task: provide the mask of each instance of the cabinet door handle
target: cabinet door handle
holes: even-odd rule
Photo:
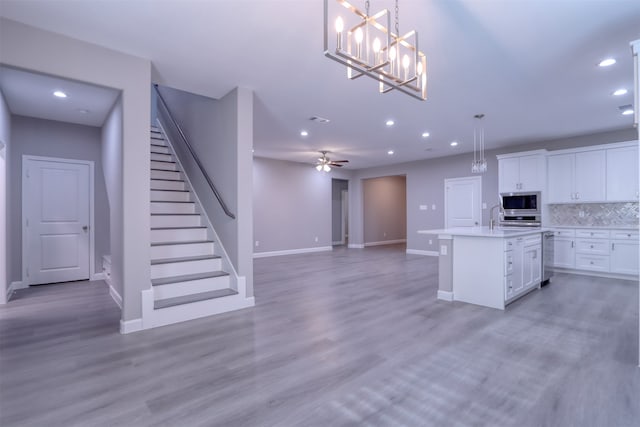
[[[574,248],[574,241],[571,241],[571,248]]]
[[[590,249],[593,249],[595,247],[592,245],[590,245]]]
[[[615,243],[612,243],[611,245],[611,249],[612,251],[615,250]]]
[[[576,198],[577,200],[580,199],[579,193],[577,191],[576,193]]]

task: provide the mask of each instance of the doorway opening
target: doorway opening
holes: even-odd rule
[[[348,245],[348,236],[349,232],[348,221],[349,214],[348,197],[348,180],[340,179],[332,179],[332,246]]]
[[[362,180],[363,196],[363,241],[364,247],[395,244],[406,244],[407,234],[407,212],[406,175],[396,175],[364,179]]]

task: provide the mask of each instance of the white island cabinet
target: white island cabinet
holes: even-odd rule
[[[542,250],[541,246],[543,229],[509,230],[491,230],[487,227],[468,227],[437,230],[422,230],[417,233],[424,234],[437,235],[440,243],[439,278],[438,298],[460,301],[503,310],[507,304],[539,287],[542,279]]]

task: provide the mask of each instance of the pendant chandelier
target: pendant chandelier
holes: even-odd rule
[[[400,37],[398,17],[399,13],[398,0],[395,1],[395,32],[391,30],[390,13],[386,8],[370,16],[370,1],[365,1],[365,12],[360,10],[345,0],[324,0],[324,55],[346,66],[348,79],[355,79],[365,75],[375,79],[378,83],[380,93],[386,93],[394,89],[420,100],[425,100],[427,95],[427,67],[425,54],[418,50],[418,35],[415,29]],[[336,8],[345,13],[329,18],[329,2],[335,5],[334,1],[346,9]],[[336,37],[329,37],[329,33],[334,33]]]
[[[474,157],[471,169],[472,173],[483,173],[487,171],[487,162],[485,156],[485,148],[484,129],[480,124],[479,128],[474,128]],[[483,118],[485,114],[477,114],[473,117],[478,120],[478,124]]]

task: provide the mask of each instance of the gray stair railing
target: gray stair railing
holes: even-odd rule
[[[168,106],[160,92],[157,84],[154,84],[154,86],[157,96],[166,112],[168,117],[175,127],[188,150],[202,173],[204,177],[219,203],[225,214],[230,218],[235,219],[235,215],[230,211],[215,186],[213,182],[204,168],[200,160],[190,144],[181,128],[172,115]]]

